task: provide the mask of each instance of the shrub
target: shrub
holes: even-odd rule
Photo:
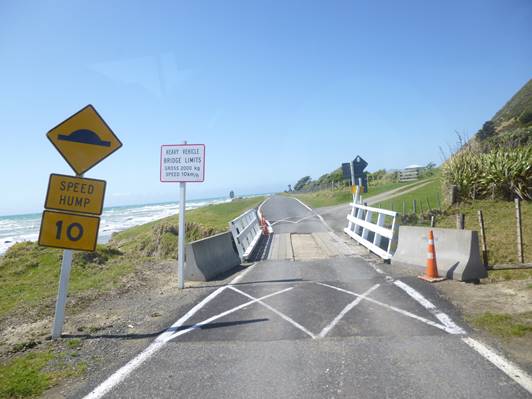
[[[525,111],[520,115],[519,120],[519,121],[523,126],[527,126],[532,124],[532,111]]]
[[[510,199],[515,196],[524,199],[532,199],[532,193],[530,189],[532,185],[532,145],[513,149],[498,149],[485,153],[477,153],[468,148],[463,149],[455,154],[443,165],[442,174],[445,185],[456,185],[458,189],[458,194],[461,199],[475,199],[495,197]]]

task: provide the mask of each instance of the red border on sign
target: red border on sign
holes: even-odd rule
[[[188,143],[186,144],[165,144],[161,145],[160,162],[160,182],[163,183],[182,183],[180,182],[187,183],[199,183],[204,182],[205,178],[205,163],[206,165],[205,156],[205,144],[200,144]],[[170,180],[162,181],[162,164],[163,152],[163,148],[170,146],[203,146],[203,169],[202,180]]]

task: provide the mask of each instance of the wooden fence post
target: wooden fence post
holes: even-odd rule
[[[465,214],[459,213],[456,216],[456,228],[459,229],[463,230],[465,226]]]
[[[517,197],[515,200],[516,221],[517,245],[517,252],[518,262],[520,263],[524,263],[523,244],[522,234],[521,213],[520,199]]]
[[[413,199],[413,204],[412,202],[413,206],[413,213],[416,214],[417,212],[416,201],[417,200]]]
[[[458,187],[455,185],[451,185],[449,189],[448,198],[448,203],[451,205],[455,204],[458,200]]]
[[[482,210],[478,210],[478,218],[479,222],[481,239],[483,264],[486,269],[490,268],[489,267],[488,258],[488,253],[486,237]]]

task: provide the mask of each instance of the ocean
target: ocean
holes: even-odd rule
[[[99,243],[104,243],[108,241],[113,233],[138,225],[146,223],[169,216],[174,215],[178,213],[179,203],[173,202],[167,202],[163,203],[149,204],[127,206],[120,206],[104,208],[101,218],[98,240]],[[3,254],[9,247],[18,242],[27,241],[37,241],[39,233],[41,218],[42,213],[29,214],[6,216],[0,216],[0,254]],[[217,198],[194,200],[187,200],[186,207],[187,210],[218,203],[231,202],[229,198],[225,197],[223,198]]]

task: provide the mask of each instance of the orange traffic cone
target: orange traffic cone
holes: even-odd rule
[[[419,278],[429,282],[436,282],[445,280],[445,277],[440,277],[438,274],[434,241],[433,231],[430,229],[428,236],[428,245],[427,252],[426,271],[424,276],[418,276]]]
[[[261,227],[263,234],[263,235],[268,236],[269,234],[268,224],[267,223],[265,218],[263,217],[261,217],[260,222]]]

